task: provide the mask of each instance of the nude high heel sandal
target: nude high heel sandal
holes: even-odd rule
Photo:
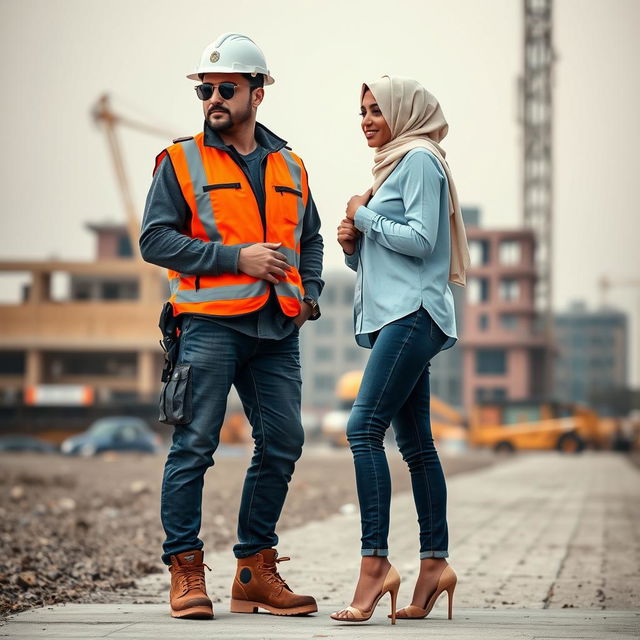
[[[396,604],[401,578],[395,567],[391,566],[384,580],[382,588],[380,592],[376,597],[370,609],[365,611],[359,609],[355,607],[349,606],[339,611],[333,613],[330,617],[335,620],[342,622],[364,622],[370,619],[379,601],[388,591],[391,597],[391,614],[388,616],[391,620],[392,625],[396,623]],[[337,617],[343,610],[349,613],[349,617]]]
[[[429,599],[424,609],[413,605],[407,606],[397,612],[397,619],[417,619],[424,618],[430,613],[438,598],[445,590],[448,595],[448,619],[452,620],[453,600],[453,595],[457,582],[457,575],[450,565],[447,564],[439,577],[436,589]]]

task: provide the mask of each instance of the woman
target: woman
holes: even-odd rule
[[[354,458],[362,529],[362,556],[359,580],[351,606],[332,614],[332,618],[349,623],[369,620],[378,601],[387,592],[391,593],[392,619],[425,618],[442,592],[448,591],[450,619],[456,574],[448,564],[448,540],[445,479],[431,434],[429,410],[429,363],[437,353],[454,345],[457,339],[453,298],[448,281],[464,286],[469,259],[466,237],[455,188],[440,142],[449,130],[437,100],[415,80],[385,76],[361,89],[362,128],[369,146],[375,148],[372,188],[364,195],[351,197],[338,231],[338,241],[343,249],[347,265],[357,272],[354,312],[357,343],[372,350],[348,424],[347,435]],[[392,419],[399,449],[409,468],[420,528],[420,569],[411,604],[396,613],[395,602],[401,578],[389,562],[387,546],[391,485],[383,444],[385,433]]]

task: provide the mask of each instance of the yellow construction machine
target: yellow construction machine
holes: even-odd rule
[[[577,453],[586,448],[628,450],[633,444],[621,430],[621,423],[617,418],[602,417],[591,408],[581,405],[527,401],[505,401],[477,404],[471,408],[468,417],[432,394],[430,400],[432,433],[437,446],[444,452],[464,451],[469,447],[487,447],[499,452],[512,452],[518,450],[557,450],[564,453]],[[324,416],[322,427],[323,439],[336,446],[347,446],[346,428],[352,406],[358,392],[363,373],[360,369],[346,373],[339,378],[336,389],[338,407]]]
[[[557,450],[564,453],[578,453],[588,447],[599,449],[617,448],[620,436],[620,424],[616,418],[603,418],[596,412],[586,406],[553,402],[502,401],[475,405],[470,411],[468,427],[469,442],[471,446],[492,448],[498,452],[512,452],[516,450]]]
[[[363,374],[363,370],[356,370],[345,373],[339,378],[336,388],[336,394],[338,401],[338,407],[324,416],[322,423],[322,432],[324,440],[335,446],[348,446],[346,435],[346,429],[349,416],[360,386]],[[467,447],[467,435],[462,414],[432,394],[431,399],[431,424],[433,437],[439,449],[449,453],[464,451]]]

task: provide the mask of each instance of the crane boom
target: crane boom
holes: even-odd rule
[[[103,126],[106,134],[113,165],[126,213],[126,225],[133,254],[137,260],[141,260],[138,244],[140,229],[139,217],[136,211],[120,145],[116,129],[117,125],[123,125],[148,134],[171,138],[172,134],[161,128],[118,115],[113,111],[108,94],[103,94],[96,103],[93,109],[92,114],[95,121]]]

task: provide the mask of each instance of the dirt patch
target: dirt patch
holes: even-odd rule
[[[32,607],[72,601],[97,602],[108,600],[119,590],[135,588],[135,580],[147,574],[165,571],[160,559],[163,533],[159,517],[159,500],[164,456],[107,455],[89,459],[53,455],[1,454],[0,462],[0,614],[14,613]],[[356,504],[353,466],[349,451],[308,447],[297,467],[279,526],[280,531],[334,514],[345,504]],[[206,474],[201,535],[207,549],[229,548],[234,544],[237,512],[242,484],[248,461],[247,450],[228,450],[218,455],[215,466]],[[494,462],[493,456],[482,453],[441,459],[447,475],[480,468]],[[397,452],[390,451],[389,456],[394,492],[411,490],[409,474]]]

